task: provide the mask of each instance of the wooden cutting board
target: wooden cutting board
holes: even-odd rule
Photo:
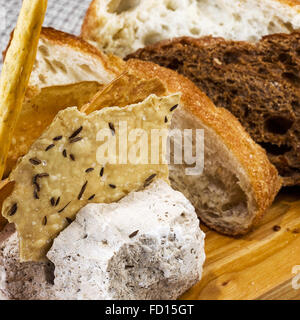
[[[234,239],[221,235],[202,227],[206,233],[206,253],[207,257],[202,280],[181,298],[195,300],[229,300],[244,299],[251,300],[255,299],[276,300],[280,299],[287,300],[300,300],[300,290],[293,289],[292,279],[300,288],[300,188],[282,190],[273,205],[266,214],[258,227],[249,234],[239,239]],[[295,278],[297,274],[293,274],[293,268],[299,265],[298,276],[299,282]]]

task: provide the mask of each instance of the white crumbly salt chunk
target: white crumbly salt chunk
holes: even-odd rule
[[[192,204],[180,193],[175,191],[165,182],[159,180],[144,191],[132,193],[117,203],[109,204],[90,204],[81,210],[77,216],[76,221],[58,236],[47,256],[55,264],[55,290],[58,299],[175,299],[200,280],[202,273],[202,267],[205,259],[204,246],[204,234],[199,227],[199,222]]]
[[[180,193],[175,191],[164,181],[158,180],[145,190],[130,194],[117,203],[109,204],[91,204],[82,209],[73,223],[55,239],[54,243],[47,256],[53,262],[30,262],[20,263],[17,235],[12,224],[0,234],[0,299],[78,300],[119,299],[175,299],[201,279],[203,263],[205,259],[204,246],[204,234],[199,227],[199,222],[192,204]]]
[[[29,262],[21,263],[19,259],[19,250],[17,232],[16,232],[13,224],[8,224],[0,234],[0,300],[41,300],[48,299],[53,285],[53,273],[54,269],[52,264],[49,262]]]

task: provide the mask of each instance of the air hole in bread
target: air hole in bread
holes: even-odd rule
[[[265,68],[260,67],[258,70],[258,73],[263,74],[268,74],[268,70]]]
[[[281,53],[280,55],[279,53],[278,59],[280,62],[290,64],[292,62],[292,58],[289,54],[285,53]]]
[[[172,1],[168,1],[166,5],[166,8],[171,11],[176,11],[178,8],[178,6],[176,2],[171,0]]]
[[[248,105],[246,104],[242,104],[241,107],[245,118],[247,118],[249,116],[250,110]]]
[[[83,70],[88,73],[91,73],[92,71],[89,65],[85,64],[81,64],[79,67]]]
[[[271,34],[275,33],[276,31],[276,26],[274,22],[272,20],[268,25],[268,33]]]
[[[300,102],[296,100],[294,101],[292,101],[291,104],[293,109],[296,114],[297,114],[299,113],[300,115]]]
[[[56,60],[53,60],[52,62],[54,66],[61,70],[63,73],[67,74],[67,70],[64,64]]]
[[[49,52],[48,48],[46,46],[42,45],[40,45],[38,49],[41,54],[46,57],[48,57],[50,55]]]
[[[174,59],[168,64],[167,68],[171,69],[176,70],[180,67],[178,66],[182,66],[183,64],[182,62],[175,58],[176,59]]]
[[[235,21],[240,22],[241,21],[241,17],[240,14],[234,13],[233,12],[233,16]]]
[[[46,83],[46,80],[44,75],[40,74],[39,75],[39,79],[43,84]]]
[[[239,53],[237,52],[232,51],[228,51],[224,53],[223,60],[226,64],[237,63],[239,60]]]
[[[114,36],[112,37],[113,41],[116,41],[122,38],[122,29],[121,29],[112,35]]]
[[[57,72],[57,71],[54,67],[52,63],[46,58],[44,60],[47,66],[52,73],[56,74]]]
[[[271,55],[265,55],[262,57],[262,61],[265,62],[269,63],[273,63],[273,61]]]
[[[197,28],[191,28],[190,31],[192,35],[199,35],[200,34],[200,30]]]
[[[242,204],[247,202],[246,196],[245,194],[238,185],[237,185],[233,187],[232,190],[229,201],[221,207],[221,211],[223,212],[223,215],[227,213],[231,214],[231,212],[238,212],[237,209]]]
[[[235,81],[229,78],[225,80],[227,81],[226,82],[229,84],[234,84],[235,82]]]
[[[292,72],[285,72],[282,74],[283,78],[284,78],[290,82],[292,84],[298,87],[300,86],[300,77],[296,74]]]
[[[285,22],[287,23],[283,23],[284,27],[288,30],[287,31],[291,33],[295,31],[295,30],[290,22]]]
[[[153,44],[161,40],[162,40],[161,36],[162,35],[156,32],[152,32],[150,33],[145,36],[143,41],[145,46]]]
[[[115,13],[120,14],[127,11],[131,10],[138,6],[140,4],[141,0],[114,0],[110,1],[107,7],[107,11],[110,13]]]
[[[292,150],[292,148],[285,144],[280,146],[270,143],[260,143],[260,144],[269,154],[274,155],[283,155]]]
[[[34,63],[33,70],[37,69],[39,66],[39,60],[36,59]]]
[[[275,116],[277,117],[273,117],[266,120],[265,125],[266,130],[271,133],[283,135],[287,133],[290,128],[292,127],[293,123],[293,121],[287,118],[279,116]]]

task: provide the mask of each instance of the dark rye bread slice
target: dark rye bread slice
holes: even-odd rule
[[[238,118],[254,140],[265,148],[271,161],[276,166],[284,180],[284,185],[300,185],[300,32],[289,34],[276,34],[264,37],[260,42],[253,44],[245,42],[227,41],[221,38],[206,37],[198,39],[184,37],[161,42],[139,50],[127,57],[150,61],[177,71],[191,80],[210,97],[217,107],[226,107]]]

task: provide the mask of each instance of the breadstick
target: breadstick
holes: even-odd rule
[[[47,6],[47,0],[24,0],[22,6],[13,38],[7,52],[2,71],[0,81],[0,179],[2,178],[8,153],[13,135],[13,132],[19,115],[21,111],[23,101],[35,60],[40,33]]]

